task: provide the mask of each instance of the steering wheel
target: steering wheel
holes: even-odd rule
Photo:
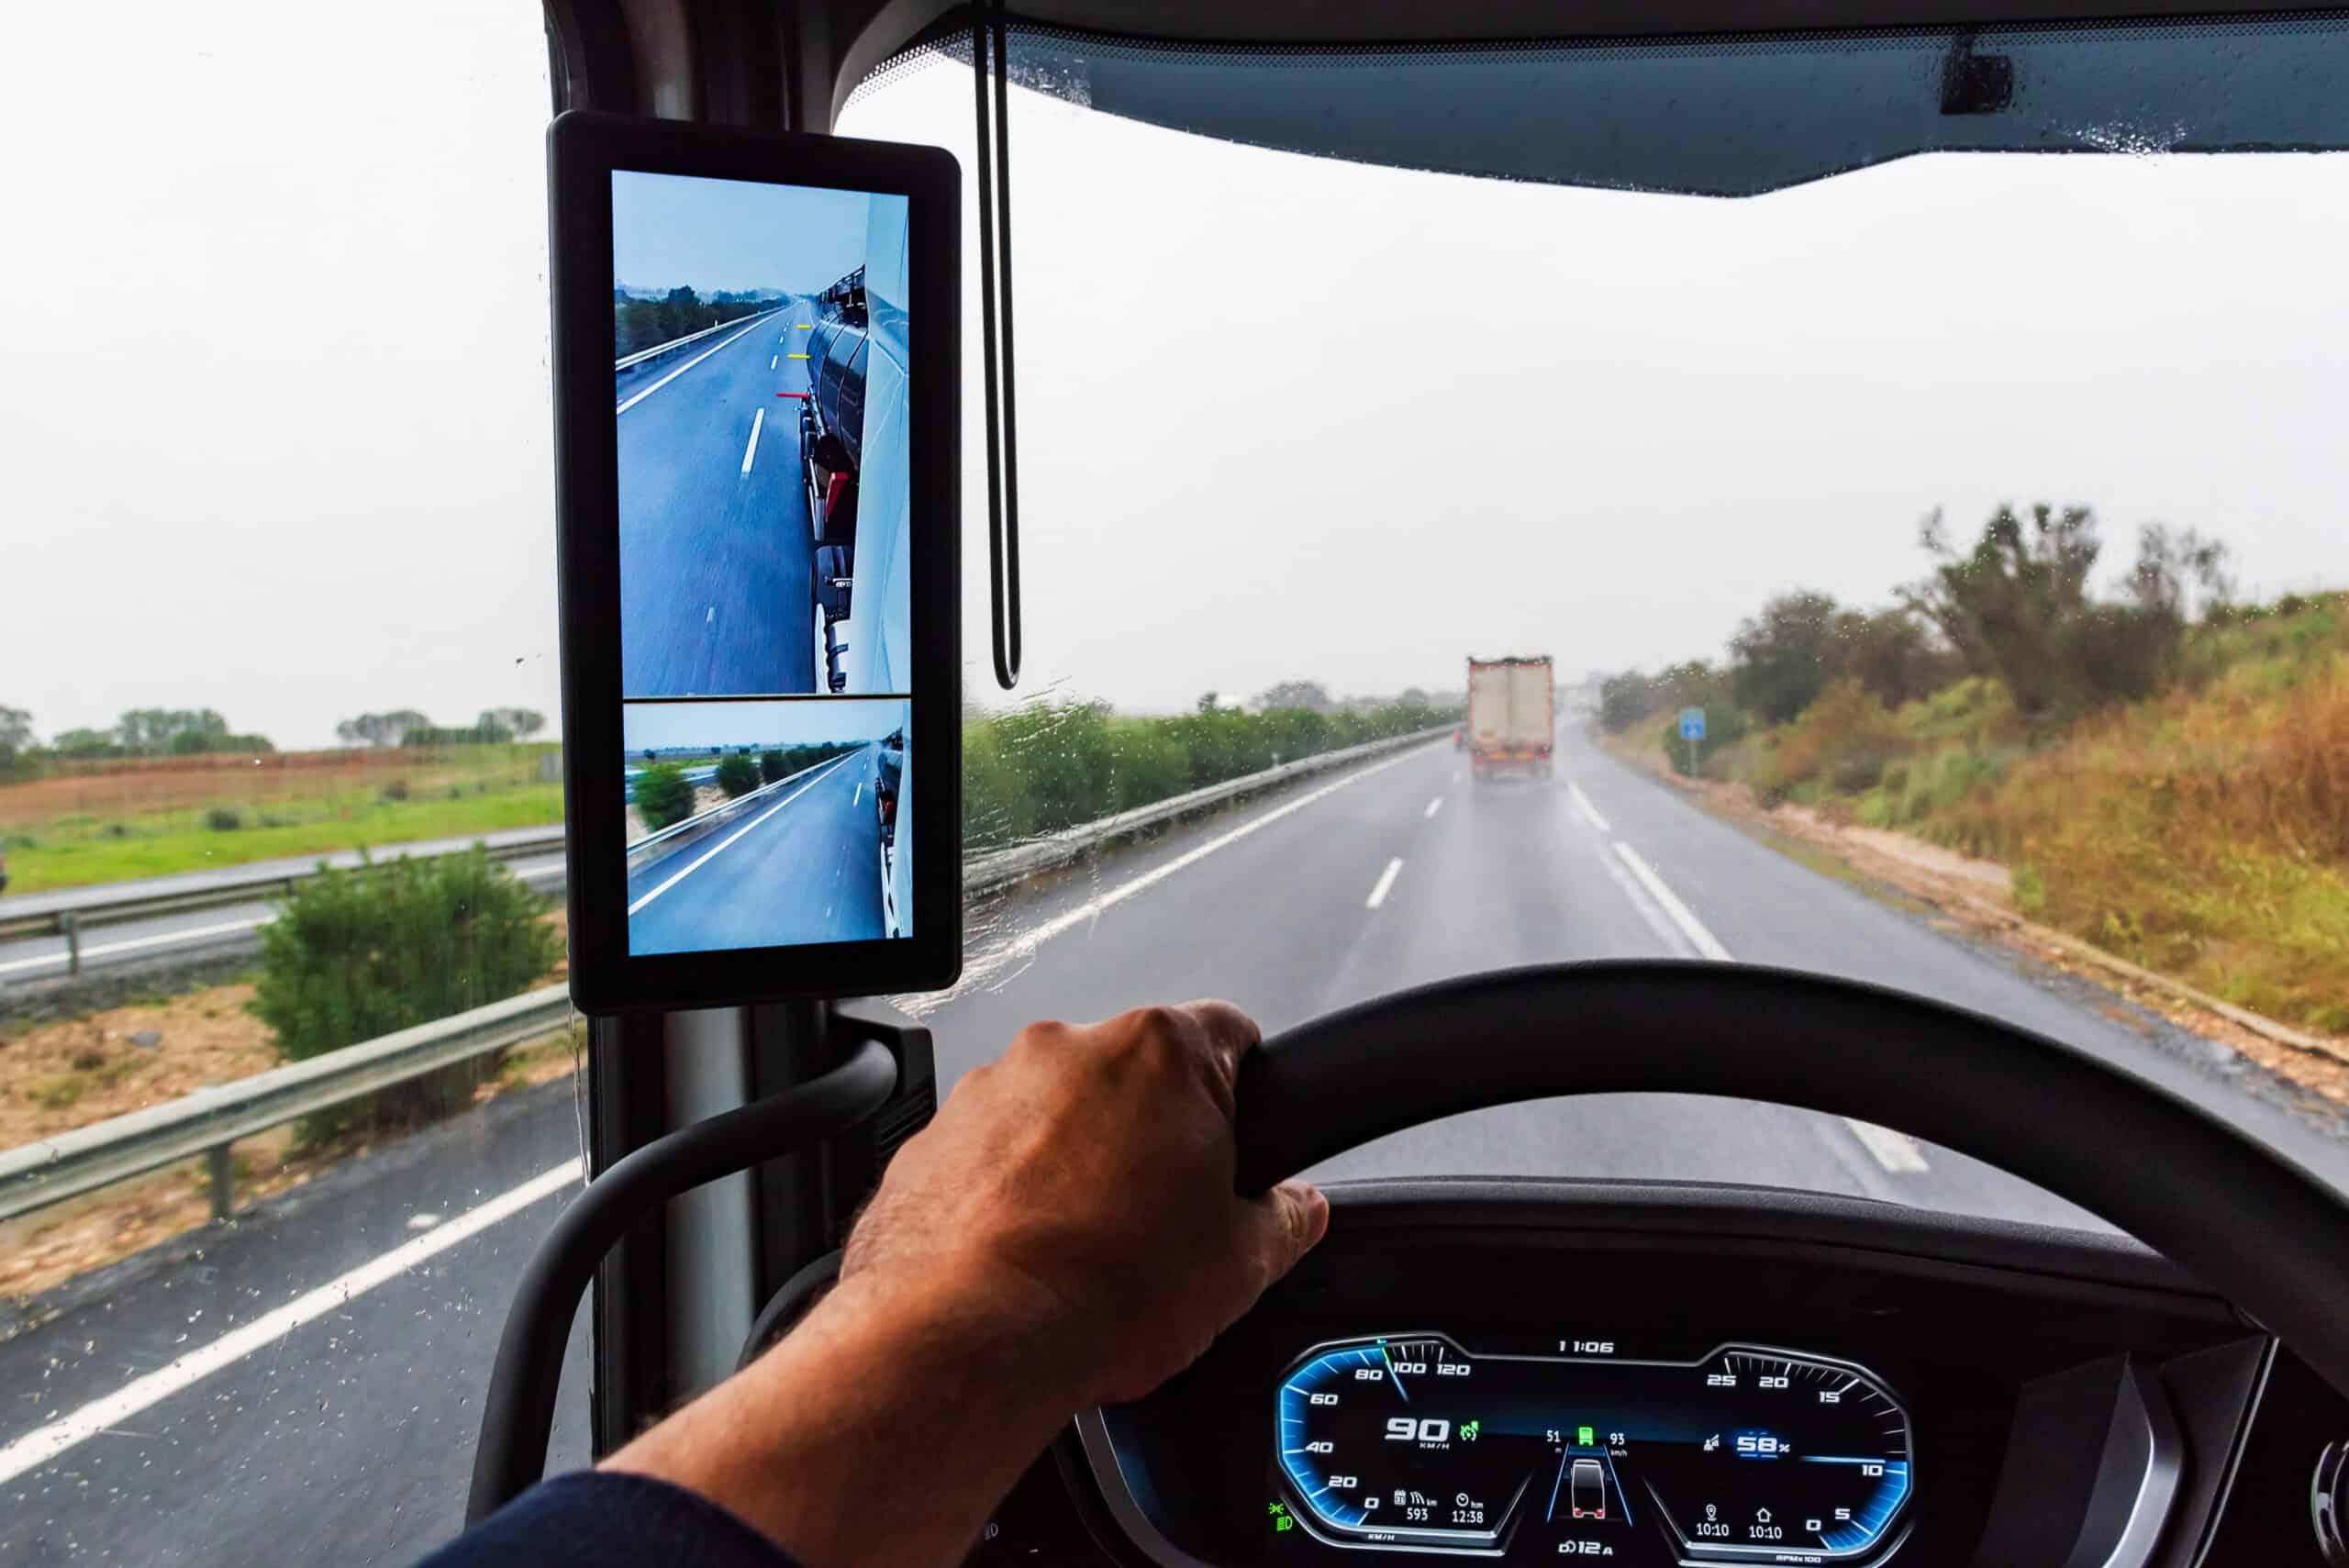
[[[1977,1013],[1865,984],[1758,966],[1653,961],[1566,963],[1495,972],[1396,994],[1316,1019],[1270,1040],[1241,1062],[1237,1096],[1240,1191],[1259,1194],[1275,1181],[1380,1136],[1460,1112],[1553,1096],[1615,1092],[1687,1093],[1767,1101],[1877,1122],[1986,1161],[2099,1215],[2182,1266],[2262,1322],[2335,1390],[2349,1397],[2349,1202],[2307,1171],[2186,1100],[2059,1042]]]

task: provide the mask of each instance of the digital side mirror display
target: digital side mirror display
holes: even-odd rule
[[[550,130],[554,361],[573,995],[596,1012],[932,988],[952,982],[960,963],[959,170],[943,150],[571,113]]]

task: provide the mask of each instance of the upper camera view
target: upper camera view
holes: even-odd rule
[[[907,204],[904,196],[619,171],[613,175],[613,281],[623,693],[629,697],[897,693],[909,687]]]

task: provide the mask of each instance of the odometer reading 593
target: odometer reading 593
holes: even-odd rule
[[[1862,1562],[1887,1553],[1903,1535],[1915,1481],[1908,1412],[1877,1377],[1854,1363],[1797,1351],[1729,1344],[1695,1362],[1642,1361],[1610,1354],[1475,1355],[1443,1334],[1419,1333],[1348,1339],[1310,1348],[1285,1372],[1275,1399],[1277,1459],[1298,1521],[1322,1540],[1348,1546],[1495,1554],[1532,1532],[1563,1554],[1741,1562]]]

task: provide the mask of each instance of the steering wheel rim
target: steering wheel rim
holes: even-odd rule
[[[2339,1394],[2349,1394],[2349,1206],[2317,1176],[2185,1099],[2064,1043],[1979,1013],[1878,985],[1764,966],[1662,960],[1538,965],[1450,980],[1363,1003],[1273,1037],[1241,1062],[1237,1097],[1238,1186],[1247,1194],[1376,1138],[1457,1113],[1543,1098],[1615,1092],[1686,1093],[1761,1100],[1879,1123],[1987,1162],[2100,1216],[2187,1269],[2270,1329]],[[1382,1086],[1409,1083],[1408,1102]]]

